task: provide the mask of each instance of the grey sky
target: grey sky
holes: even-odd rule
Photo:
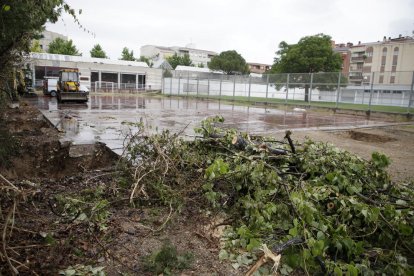
[[[210,0],[206,1],[194,0],[115,0],[66,0],[74,9],[83,9],[79,19],[82,25],[96,34],[96,38],[79,28],[66,13],[56,24],[47,24],[47,29],[69,36],[84,56],[89,56],[89,50],[98,42],[112,59],[118,59],[121,55],[122,48],[126,46],[134,51],[134,56],[139,57],[140,47],[147,44],[166,46],[185,46],[190,43],[195,44],[196,48],[218,52],[235,49],[249,62],[272,63],[280,42],[296,43],[301,37],[321,33],[328,34],[337,42],[371,42],[381,40],[383,36],[411,35],[414,28],[414,0],[317,0]]]

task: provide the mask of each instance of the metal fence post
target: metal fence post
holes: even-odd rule
[[[199,77],[197,74],[197,83],[196,88],[197,98],[199,94]]]
[[[208,80],[207,93],[208,98],[210,94],[210,75],[208,75],[208,79],[206,80]]]
[[[235,98],[235,92],[236,82],[235,75],[233,75],[233,102]]]
[[[312,94],[313,82],[313,77],[314,73],[311,73],[310,85],[309,92],[309,98],[308,100],[310,106],[311,103]]]
[[[373,92],[373,86],[374,82],[375,72],[372,72],[372,77],[371,81],[370,94],[369,101],[368,110],[370,113],[371,109],[372,98]]]
[[[181,78],[181,74],[179,75],[178,84],[178,95],[180,95],[180,86]]]
[[[170,96],[172,93],[172,82],[173,76],[171,76],[170,81]]]
[[[268,95],[269,81],[269,74],[267,74],[266,87],[266,99],[268,99]]]
[[[223,77],[221,74],[220,79],[219,94],[219,98],[221,98],[222,92],[222,81]]]
[[[248,99],[250,102],[251,96],[251,76],[249,76],[249,82],[248,95]]]
[[[341,81],[341,77],[342,73],[340,71],[338,75],[337,90],[336,97],[335,108],[338,108],[339,99],[340,87]]]
[[[290,75],[288,72],[287,76],[286,87],[286,95],[285,104],[287,104],[288,100],[289,86],[289,81]]]
[[[219,95],[221,95],[221,84],[223,81],[223,75],[220,75],[220,82]]]
[[[190,73],[188,70],[187,75],[187,95],[190,89],[190,82],[189,84],[190,77]]]
[[[407,113],[411,114],[410,113],[411,105],[413,99],[414,87],[414,70],[412,76],[412,81],[411,85],[410,92],[409,100],[407,108]]]

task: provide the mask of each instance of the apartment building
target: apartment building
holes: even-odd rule
[[[350,47],[354,46],[353,45],[353,44],[349,42],[345,44],[343,43],[339,44],[335,44],[335,43],[333,40],[332,43],[333,51],[340,54],[342,61],[342,73],[344,74],[348,74],[350,66]]]
[[[400,35],[398,38],[388,38],[384,37],[382,41],[367,43],[359,43],[349,48],[350,57],[349,62],[349,81],[350,85],[369,85],[374,75],[374,83],[387,85],[392,84],[405,84],[409,83],[412,77],[410,73],[398,73],[401,72],[414,72],[414,39],[411,37],[404,37]]]
[[[42,38],[39,39],[40,48],[45,52],[47,52],[50,43],[57,38],[60,38],[66,41],[68,40],[68,37],[58,33],[45,30],[45,31],[42,32]]]
[[[257,63],[253,63],[249,62],[248,64],[247,62],[250,71],[251,73],[262,74],[269,70],[270,70],[272,65],[266,64]]]
[[[183,55],[188,54],[192,62],[196,66],[202,66],[207,67],[208,62],[210,62],[212,57],[216,56],[217,54],[216,52],[198,49],[190,47],[184,47],[174,46],[170,47],[151,45],[145,45],[140,48],[140,55],[152,59],[154,62],[160,59],[164,59],[164,60],[173,55],[176,54],[180,56],[185,56]]]

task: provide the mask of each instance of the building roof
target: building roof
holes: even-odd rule
[[[222,72],[214,71],[213,71],[208,68],[204,68],[188,66],[178,65],[175,69],[175,71],[188,71],[192,72],[209,73],[215,73],[222,74]]]
[[[155,61],[153,65],[153,68],[159,68],[171,70],[173,69],[171,65],[170,66],[169,62],[163,59],[158,59],[160,60]]]
[[[214,55],[217,55],[217,53],[213,51],[199,49],[193,48],[183,47],[177,46],[173,46],[168,48],[172,49],[176,48],[175,49],[183,50],[194,51],[203,52]]]
[[[169,47],[165,46],[149,45],[145,45],[140,48],[147,47],[153,47],[162,50],[166,51],[170,51],[174,52],[178,50],[195,51],[201,52],[205,52],[205,53],[213,55],[217,55],[217,53],[213,51],[199,49],[193,48],[184,47],[176,46],[171,46]]]
[[[97,63],[115,65],[133,66],[140,67],[149,67],[145,62],[135,61],[116,60],[99,58],[93,58],[78,56],[62,55],[58,54],[40,53],[30,53],[30,57],[34,59],[39,59],[57,61],[78,62],[93,63]]]
[[[271,64],[267,64],[254,62],[247,62],[248,65],[252,65],[267,66],[271,66],[269,67],[273,66]]]
[[[384,37],[382,41],[373,42],[359,43],[357,45],[353,45],[351,48],[363,47],[376,45],[387,44],[407,43],[414,43],[414,38],[412,37],[406,36],[408,37],[388,38]]]

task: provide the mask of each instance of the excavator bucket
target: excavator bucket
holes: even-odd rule
[[[88,100],[88,93],[86,92],[80,91],[78,92],[60,92],[60,99],[59,99],[61,102],[66,101],[78,101],[87,102]]]

